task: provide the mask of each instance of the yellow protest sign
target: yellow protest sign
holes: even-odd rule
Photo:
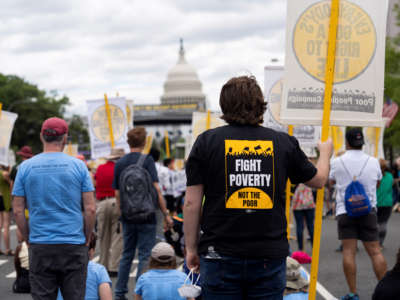
[[[369,14],[361,7],[349,1],[342,0],[340,10],[339,24],[337,36],[337,43],[335,67],[334,83],[341,83],[355,78],[365,71],[374,56],[377,42],[376,28]],[[330,0],[318,2],[312,5],[304,11],[298,20],[294,30],[293,41],[293,45],[296,57],[302,68],[311,76],[320,81],[325,81],[326,56],[328,44],[328,32],[330,16]]]

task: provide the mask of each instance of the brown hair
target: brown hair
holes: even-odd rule
[[[162,263],[158,261],[152,257],[150,257],[149,265],[149,269],[176,269],[177,265],[176,263],[176,259],[174,256],[173,258],[170,262]]]
[[[379,159],[380,166],[382,173],[388,170],[388,163],[387,161],[383,159]]]
[[[223,115],[221,118],[230,124],[257,125],[263,122],[263,116],[266,110],[267,103],[264,100],[262,92],[254,76],[242,76],[240,77],[235,77],[231,79],[222,87],[220,95],[220,105]]]
[[[145,128],[143,127],[137,127],[128,131],[127,136],[128,140],[127,141],[130,147],[131,148],[135,148],[142,147],[145,145],[146,137],[147,134]]]

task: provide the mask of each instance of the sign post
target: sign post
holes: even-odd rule
[[[331,10],[329,30],[328,49],[325,76],[325,88],[323,112],[322,127],[322,134],[321,139],[323,143],[329,138],[329,131],[331,107],[332,94],[335,71],[335,67],[336,45],[339,16],[339,0],[331,0]],[[313,244],[312,259],[310,279],[309,300],[316,300],[316,289],[318,273],[320,248],[321,235],[324,192],[324,188],[320,188],[317,193],[316,210]]]
[[[379,145],[380,139],[381,129],[380,127],[376,127],[375,130],[375,148],[374,157],[377,158],[378,158],[379,152]]]
[[[291,183],[290,179],[287,180],[286,189],[286,210],[287,228],[287,239],[289,240],[291,239],[290,232],[291,218],[290,218],[291,194]],[[289,125],[288,128],[288,133],[291,137],[293,134],[293,125]]]
[[[111,115],[110,108],[107,96],[107,94],[104,94],[105,104],[105,106],[107,117],[109,128],[110,139],[111,145],[112,150],[115,146],[113,131]]]
[[[166,154],[167,158],[170,158],[170,152],[169,141],[168,136],[168,132],[166,129],[165,134],[165,146]]]
[[[206,126],[206,130],[209,130],[211,125],[211,114],[210,110],[207,111]]]

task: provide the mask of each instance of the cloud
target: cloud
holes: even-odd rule
[[[47,90],[57,89],[60,93],[69,96],[73,105],[70,109],[81,113],[85,111],[85,99],[101,98],[105,91],[113,95],[117,92],[140,103],[158,103],[163,91],[163,86],[168,72],[177,62],[180,36],[184,38],[187,61],[196,69],[203,84],[203,89],[213,109],[218,109],[219,91],[223,83],[232,76],[248,73],[256,75],[260,85],[263,81],[263,69],[273,56],[283,59],[286,5],[284,0],[208,0],[142,1],[120,0],[108,1],[80,0],[61,1],[45,0],[39,1],[3,0],[0,12],[0,50],[2,54],[2,72],[21,76]]]

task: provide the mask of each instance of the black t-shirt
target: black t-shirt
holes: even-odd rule
[[[376,287],[373,295],[372,300],[381,300],[396,299],[400,299],[400,267],[399,269],[390,271],[386,274],[382,280],[380,281]]]
[[[313,178],[317,171],[300,148],[297,140],[285,133],[277,132],[271,129],[259,126],[244,126],[229,125],[204,132],[197,139],[189,156],[186,168],[188,186],[204,184],[205,199],[201,221],[201,236],[199,244],[199,254],[205,254],[209,248],[226,255],[253,258],[264,258],[279,259],[284,258],[288,255],[287,226],[285,214],[285,189],[288,176],[293,184],[307,181]]]
[[[131,152],[120,159],[116,162],[114,170],[114,176],[112,185],[113,189],[120,190],[119,183],[120,175],[125,168],[132,164],[136,164],[139,158],[141,153],[137,152]],[[153,158],[149,155],[147,155],[144,161],[143,166],[149,173],[154,183],[155,182],[159,182],[158,177],[155,165]],[[156,220],[154,216],[148,223],[155,224]]]

